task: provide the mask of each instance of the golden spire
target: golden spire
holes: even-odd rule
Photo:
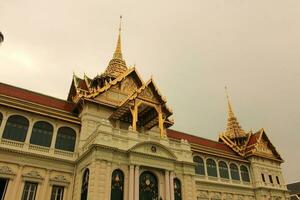
[[[227,86],[225,86],[225,90],[227,99],[228,109],[228,117],[230,118],[234,118],[234,114],[232,108],[230,100],[227,89]]]
[[[117,43],[115,51],[113,55],[113,57],[110,61],[104,73],[104,75],[105,75],[116,78],[117,77],[121,74],[123,74],[127,69],[126,63],[123,59],[121,48],[121,30],[122,20],[122,16],[120,16],[119,30]]]
[[[123,58],[121,48],[121,32],[122,18],[122,14],[120,17],[119,27],[119,31],[117,43],[115,51],[113,57],[115,59],[120,59],[122,60]]]
[[[228,111],[228,115],[227,126],[226,130],[225,135],[232,139],[234,138],[238,138],[246,136],[245,132],[241,127],[238,122],[237,119],[234,114],[230,100],[227,89],[227,87],[225,87],[226,97],[227,97]]]

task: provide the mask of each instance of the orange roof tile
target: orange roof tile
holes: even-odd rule
[[[0,81],[0,94],[3,95],[27,101],[45,106],[69,112],[73,112],[72,111],[74,107],[74,103],[60,99],[52,97],[21,88],[2,83]]]

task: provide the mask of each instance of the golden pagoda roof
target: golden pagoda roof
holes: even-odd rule
[[[103,74],[103,75],[113,77],[115,78],[124,73],[127,69],[126,63],[124,59],[123,58],[121,47],[121,24],[122,16],[120,16],[120,21],[118,38],[116,48],[112,58],[109,63],[108,66]]]
[[[227,88],[224,89],[226,89],[226,93],[228,108],[228,115],[226,131],[223,134],[230,138],[230,139],[246,137],[246,135],[245,131],[241,128],[237,119],[234,114],[230,100],[229,96],[227,92]]]

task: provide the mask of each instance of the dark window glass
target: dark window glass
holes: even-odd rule
[[[219,169],[220,177],[222,178],[229,179],[229,175],[228,168],[227,164],[223,161],[220,161],[219,164]]]
[[[65,187],[59,186],[55,186],[55,185],[52,187],[51,200],[63,200],[64,188]]]
[[[5,199],[5,196],[7,188],[9,181],[9,179],[0,178],[0,199],[3,200]]]
[[[111,200],[123,200],[124,186],[124,175],[122,171],[118,169],[116,170],[114,170],[112,174],[111,189]]]
[[[265,178],[264,174],[261,174],[263,182],[267,182],[265,180]]]
[[[3,116],[1,112],[0,113],[0,126],[1,126],[3,118]]]
[[[174,196],[175,200],[182,200],[181,187],[181,183],[179,179],[175,178],[174,181]]]
[[[22,196],[22,200],[35,200],[36,193],[37,187],[37,183],[27,182],[25,182],[25,184]]]
[[[202,158],[198,156],[194,156],[193,159],[193,160],[195,164],[195,173],[198,174],[203,175],[205,174],[204,163]]]
[[[87,200],[88,194],[89,177],[89,169],[85,169],[84,173],[83,174],[82,180],[81,195],[81,200]]]
[[[53,131],[53,127],[50,123],[42,121],[38,121],[40,122],[36,122],[33,127],[31,136],[30,141],[31,144],[39,145],[41,146],[50,147],[52,138]]]
[[[140,176],[139,181],[139,200],[157,200],[159,199],[158,186],[158,181],[156,177],[153,173],[148,171],[144,171]]]
[[[217,170],[215,161],[211,159],[207,159],[206,163],[207,167],[207,172],[208,176],[217,177]]]
[[[270,184],[271,183],[273,183],[272,175],[269,175]]]
[[[66,151],[72,151],[73,153],[75,146],[76,136],[76,132],[71,128],[67,127],[60,127],[58,130],[55,147],[57,149],[65,150]]]
[[[277,175],[276,178],[277,184],[281,185],[280,184],[279,177]]]
[[[246,166],[243,165],[240,167],[242,180],[246,182],[250,182],[250,178],[248,170]]]
[[[29,122],[25,117],[18,115],[13,115],[8,118],[3,134],[3,138],[17,141],[24,142],[26,138]]]
[[[239,171],[237,165],[232,163],[231,165],[230,163],[230,172],[232,180],[240,180]]]

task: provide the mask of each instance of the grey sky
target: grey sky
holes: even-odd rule
[[[300,67],[300,39],[300,0],[206,0],[168,1],[154,0],[150,1],[132,0],[127,1],[73,0],[0,0],[0,30],[5,34],[5,40],[0,49],[0,81],[6,83],[65,99],[70,85],[73,71],[81,77],[84,72],[91,77],[104,71],[112,55],[116,42],[119,14],[123,15],[123,31],[122,35],[123,55],[128,65],[135,65],[142,76],[146,81],[153,73],[154,79],[174,111],[175,124],[174,129],[216,140],[219,133],[226,127],[226,106],[224,86],[228,86],[235,112],[244,130],[265,128],[269,137],[285,160],[283,167],[287,182],[300,181],[299,141],[300,137],[300,107]]]

